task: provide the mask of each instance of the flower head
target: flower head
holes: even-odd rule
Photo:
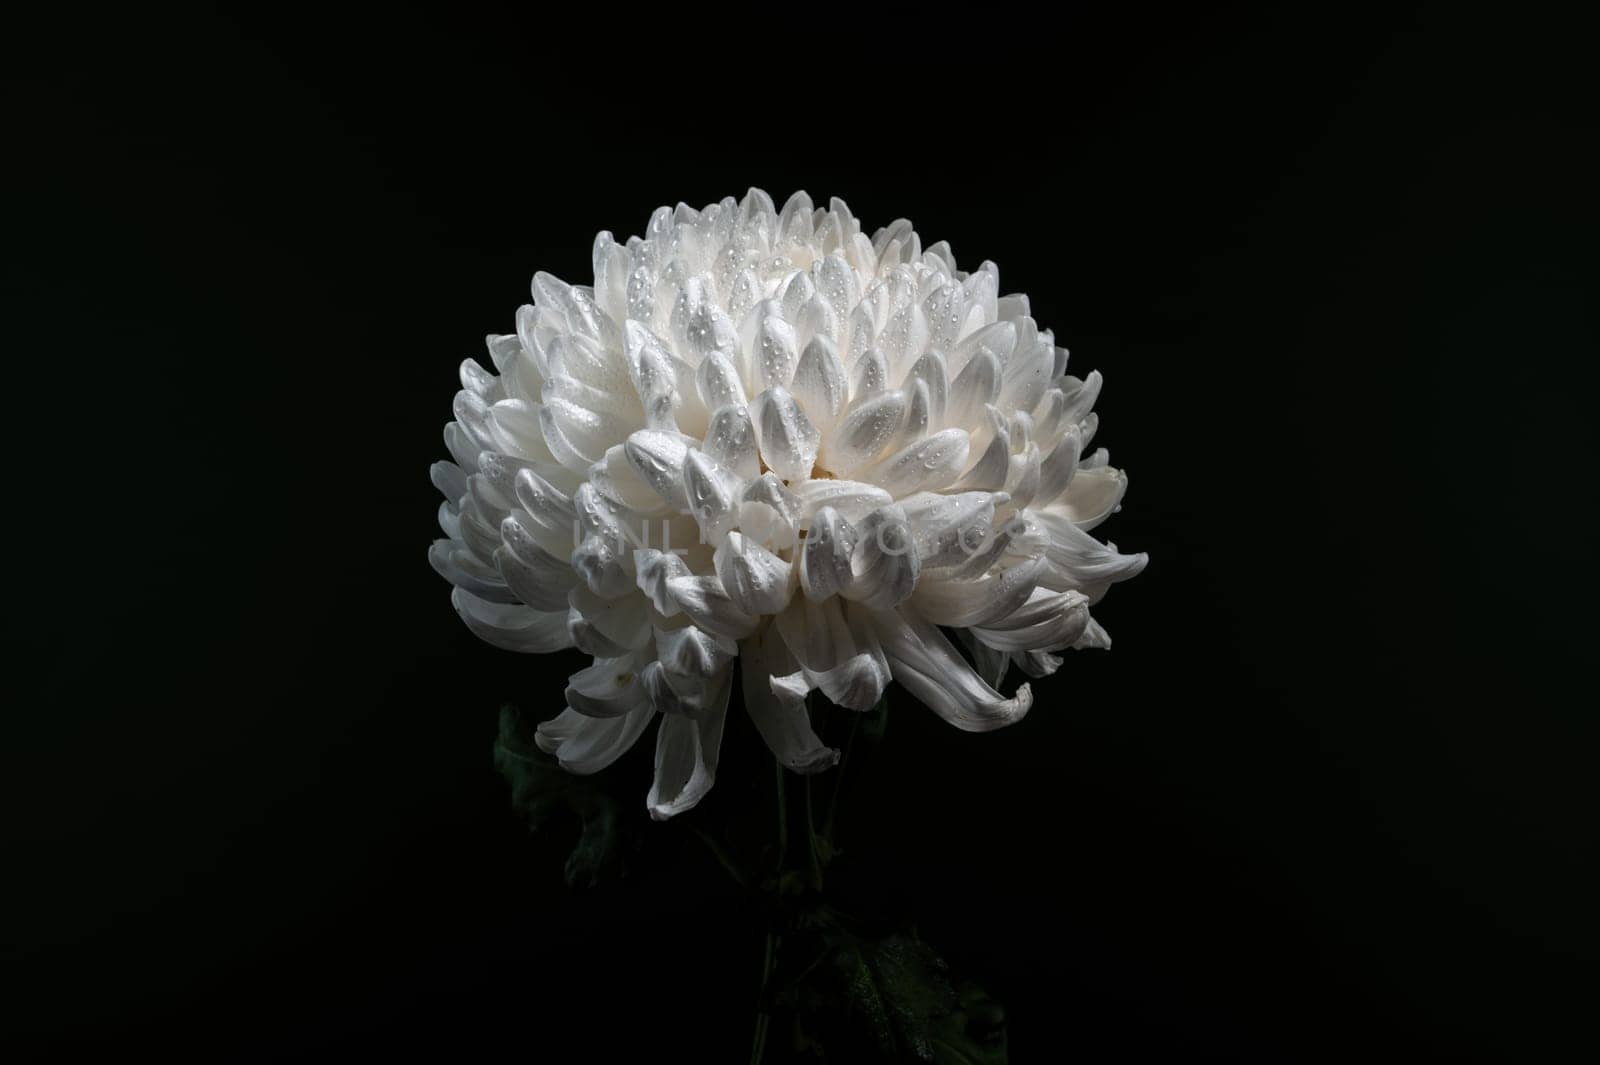
[[[1066,376],[1067,352],[1033,322],[1025,295],[1001,296],[995,264],[959,272],[947,243],[925,246],[906,220],[867,235],[840,199],[821,210],[801,191],[780,208],[754,188],[741,201],[655,211],[644,236],[620,243],[603,231],[593,244],[593,286],[572,286],[540,272],[513,334],[487,337],[494,373],[467,359],[445,439],[454,460],[433,466],[445,534],[429,552],[467,626],[493,646],[530,653],[576,646],[594,660],[570,678],[564,711],[538,728],[539,744],[572,772],[592,773],[615,761],[660,717],[649,811],[662,819],[693,807],[712,786],[736,662],[744,704],[767,744],[789,769],[814,773],[838,760],[812,730],[805,703],[811,690],[854,711],[873,707],[892,678],[955,727],[978,732],[1018,721],[1033,702],[1026,682],[1009,697],[997,690],[1011,664],[1035,678],[1055,672],[1063,649],[1110,646],[1087,608],[1146,563],[1088,535],[1119,505],[1127,482],[1101,449],[1089,452],[1101,375]],[[966,643],[970,664],[942,630]]]

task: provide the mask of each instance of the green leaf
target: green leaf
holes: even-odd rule
[[[494,748],[494,765],[511,787],[511,803],[535,833],[544,830],[550,822],[571,815],[580,823],[579,837],[565,864],[564,877],[569,887],[592,887],[605,878],[623,874],[622,807],[616,798],[606,792],[594,778],[568,773],[550,756],[539,750],[533,738],[537,723],[531,715],[507,705],[501,711],[498,736]]]
[[[865,951],[852,945],[841,949],[835,957],[835,964],[844,983],[844,990],[858,1022],[863,1027],[881,1056],[892,1059],[896,1054],[896,1043],[890,1009]]]
[[[882,1061],[915,1061],[947,1065],[1005,1065],[1007,1052],[1003,1010],[977,985],[965,980],[957,987],[944,960],[913,932],[901,932],[878,939],[842,943],[833,953],[831,971],[820,978],[837,980],[837,992],[850,1022],[844,1031],[836,1028],[819,1039],[830,1054],[853,1061],[871,1053]],[[815,1004],[826,1004],[833,996],[824,988],[806,997]]]

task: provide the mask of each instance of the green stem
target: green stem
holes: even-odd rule
[[[747,888],[751,886],[749,877],[721,844],[708,833],[697,826],[691,826],[692,830],[740,887]]]
[[[750,1065],[758,1065],[762,1062],[771,1018],[767,1006],[768,987],[774,970],[781,938],[771,925],[767,930]],[[775,805],[778,836],[776,870],[776,879],[780,884],[787,857],[788,829],[788,813],[786,799],[787,782],[784,768],[781,762],[774,756]]]
[[[769,928],[766,938],[760,995],[751,1058],[751,1065],[759,1065],[763,1061],[767,1035],[770,1024],[770,1015],[766,1007],[767,988],[773,971],[778,950],[781,944],[781,939],[774,930]]]
[[[812,889],[820,894],[822,886],[822,866],[817,833],[815,827],[813,813],[813,797],[812,778],[809,774],[804,777],[805,822],[808,840],[809,883]]]
[[[778,836],[778,850],[777,863],[780,874],[787,856],[788,818],[785,799],[786,785],[785,771],[781,762],[774,756],[773,761],[775,772],[777,820]]]
[[[850,762],[850,757],[857,733],[860,727],[861,713],[851,713],[850,718],[850,725],[836,773],[836,778],[830,796],[823,829],[825,838],[832,842],[841,791],[844,789],[846,778],[845,774]]]
[[[802,816],[807,848],[805,872],[809,889],[820,896],[823,882],[823,841],[827,842],[829,855],[833,853],[832,842],[845,775],[861,724],[862,713],[850,713],[851,722],[819,834],[813,783],[810,774],[804,775],[796,798],[799,805],[788,802],[789,776],[781,762],[774,758],[775,805],[778,835],[776,868],[774,880],[781,899],[788,867],[789,819],[794,816],[796,836],[801,830]],[[782,939],[776,927],[769,926],[766,936],[761,982],[751,1057],[751,1065],[761,1065],[771,1022],[768,1006],[769,985],[776,970]],[[827,707],[811,707],[814,727],[821,734],[827,722]],[[828,954],[825,952],[804,969],[798,979],[802,979]],[[715,853],[722,857],[712,841],[708,840]],[[882,702],[871,714],[881,712]]]

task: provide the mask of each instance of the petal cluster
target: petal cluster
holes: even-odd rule
[[[1033,700],[1026,682],[1008,697],[998,689],[1011,664],[1035,678],[1057,670],[1062,649],[1110,646],[1088,608],[1147,561],[1089,535],[1119,505],[1128,481],[1092,443],[1101,375],[1067,376],[1067,352],[1033,322],[1025,295],[1001,295],[994,263],[960,272],[947,243],[925,246],[905,219],[868,235],[840,199],[820,209],[801,191],[780,208],[754,188],[741,200],[655,211],[642,238],[595,238],[592,285],[570,285],[541,272],[511,334],[488,336],[489,368],[467,359],[444,440],[453,460],[434,465],[444,535],[429,552],[467,626],[493,646],[526,653],[577,647],[594,661],[569,679],[565,710],[539,728],[539,743],[573,773],[597,772],[630,748],[659,716],[650,813],[663,819],[693,807],[712,786],[735,674],[746,710],[778,759],[797,772],[823,771],[838,759],[812,730],[805,701],[813,690],[846,709],[869,710],[892,678],[955,727],[980,732],[1019,720]]]

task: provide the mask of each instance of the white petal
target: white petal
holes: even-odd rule
[[[452,603],[463,620],[476,636],[498,648],[525,653],[545,653],[573,646],[567,625],[567,612],[541,612],[525,606],[491,603],[457,587],[452,593]]]
[[[686,455],[683,466],[683,486],[686,505],[699,527],[702,542],[713,545],[718,545],[737,521],[741,486],[738,478],[698,450],[690,449]]]
[[[908,372],[902,387],[909,390],[915,382],[920,382],[927,390],[929,409],[928,425],[936,429],[946,424],[946,411],[948,403],[949,384],[944,358],[936,351],[930,351],[919,357]],[[966,423],[953,423],[965,429]]]
[[[1054,367],[1055,345],[1046,333],[1025,350],[1020,346],[1005,366],[999,404],[1002,408],[1032,411],[1049,387]]]
[[[1046,560],[1037,557],[997,574],[988,574],[973,580],[945,581],[925,578],[919,584],[910,602],[929,621],[942,626],[962,628],[1002,621],[1029,602],[1036,588]]]
[[[816,600],[824,600],[836,594],[852,583],[851,559],[857,542],[856,529],[831,506],[825,506],[811,517],[808,536],[800,553],[799,568],[799,582],[807,597]]]
[[[1069,430],[1041,463],[1039,484],[1033,499],[1039,503],[1047,503],[1056,499],[1068,486],[1076,473],[1080,449],[1081,439],[1074,427]]]
[[[515,335],[487,334],[486,347],[496,371],[502,375],[497,383],[502,392],[489,400],[492,390],[481,392],[490,403],[514,394],[527,382],[540,383],[539,375],[530,356],[524,352],[519,338]],[[537,387],[523,397],[538,395]]]
[[[1074,377],[1064,377],[1061,387],[1066,396],[1067,404],[1062,417],[1069,422],[1076,422],[1088,417],[1101,391],[1103,382],[1099,371],[1092,371],[1087,378],[1080,380]]]
[[[575,645],[595,657],[620,657],[644,646],[650,641],[651,631],[646,603],[641,596],[625,592],[609,598],[598,596],[586,584],[578,583],[568,592],[569,610],[568,625]]]
[[[937,288],[924,299],[923,307],[931,328],[930,345],[936,351],[949,351],[956,345],[965,318],[966,306],[966,296],[959,282],[951,282]],[[944,241],[925,251],[925,259],[943,259],[943,253],[948,253],[948,246]],[[947,275],[953,274],[953,268],[946,262],[940,270]]]
[[[727,311],[731,322],[742,322],[752,309],[759,304],[764,294],[764,287],[756,270],[747,266],[739,270],[728,283],[727,294]]]
[[[1116,551],[1114,545],[1102,544],[1063,514],[1049,509],[1031,512],[1051,538],[1045,556],[1054,568],[1061,589],[1072,589],[1085,592],[1092,602],[1098,601],[1111,584],[1132,578],[1142,571],[1148,563],[1148,555],[1144,553],[1125,555]]]
[[[1045,555],[1050,543],[1050,536],[1038,520],[1036,511],[1028,510],[1011,516],[1000,529],[1008,537],[1005,552],[1005,558],[1012,561],[1029,559]]]
[[[652,487],[628,458],[626,444],[618,444],[609,448],[603,461],[590,468],[588,479],[604,496],[640,516],[656,516],[672,513],[673,505]]]
[[[959,480],[966,466],[970,448],[968,433],[963,429],[946,429],[908,447],[880,463],[874,470],[874,480],[897,498],[919,491],[940,489],[952,485]]]
[[[967,293],[970,308],[969,321],[963,326],[962,339],[966,338],[986,324],[995,322],[999,318],[997,301],[998,289],[998,269],[993,262],[987,261],[961,284]]]
[[[821,465],[838,477],[848,477],[875,461],[900,430],[910,399],[901,389],[876,396],[850,410],[830,436],[821,456]]]
[[[759,455],[756,431],[745,407],[729,405],[716,410],[712,415],[701,450],[712,460],[738,477],[746,480],[755,478],[759,472]]]
[[[647,701],[647,690],[640,680],[640,672],[648,659],[636,653],[620,658],[596,659],[591,665],[573,674],[565,691],[565,697],[569,708],[592,717],[617,717],[631,712]]]
[[[503,580],[523,603],[543,611],[561,611],[567,609],[569,592],[578,579],[567,561],[554,557],[523,535],[524,529],[512,526],[517,517],[512,516],[502,523],[502,537],[507,543],[495,552],[494,561]],[[507,533],[508,528],[514,528],[515,544]]]
[[[441,502],[437,514],[437,519],[441,529],[449,539],[459,541],[461,538],[461,527],[459,510],[452,504],[448,502]]]
[[[798,245],[808,242],[813,232],[812,216],[813,208],[809,195],[802,190],[794,193],[782,208],[778,222],[778,236],[785,245]]]
[[[557,336],[550,344],[548,370],[542,374],[548,383],[569,379],[616,398],[619,402],[636,405],[637,394],[632,387],[632,377],[626,365],[626,356],[620,345],[615,349],[608,349],[590,338],[570,333]]]
[[[724,667],[728,666],[736,655],[737,646],[732,642],[717,637],[689,623],[673,628],[656,627],[654,633],[656,651],[658,659],[675,688],[687,689],[690,678],[701,684],[717,676]]]
[[[1025,652],[1011,652],[1010,657],[1028,676],[1037,678],[1053,675],[1063,663],[1063,658],[1058,655],[1042,651],[1029,651]]]
[[[595,460],[579,449],[578,445],[571,441],[548,406],[540,405],[536,411],[543,439],[551,454],[560,465],[578,473],[583,473]],[[599,454],[604,454],[604,448],[600,448]],[[593,440],[589,446],[593,448]]]
[[[624,448],[628,462],[650,488],[675,511],[689,509],[683,481],[683,467],[688,448],[697,441],[680,434],[651,430],[642,430],[629,435]]]
[[[769,388],[758,397],[752,407],[752,419],[756,428],[761,455],[767,466],[785,480],[797,480],[807,477],[813,469],[821,436],[785,388]]]
[[[742,639],[750,634],[756,626],[756,619],[742,609],[732,600],[719,577],[715,575],[670,577],[666,582],[667,595],[675,606],[687,614],[695,625],[715,635],[734,640]]]
[[[969,630],[961,629],[956,634],[972,654],[975,670],[983,680],[998,691],[1012,663],[1012,655],[1008,652],[1000,651],[980,642]]]
[[[909,397],[906,414],[896,435],[886,449],[889,453],[894,454],[926,438],[932,429],[932,408],[931,393],[926,381],[915,377],[909,377],[902,391]]]
[[[1127,488],[1127,477],[1123,472],[1108,466],[1086,468],[1081,464],[1060,499],[1045,509],[1058,513],[1086,530],[1092,529],[1106,519],[1117,509]]]
[[[887,610],[908,598],[915,588],[920,570],[913,531],[900,506],[886,506],[867,514],[858,528],[858,540],[852,556],[850,583],[839,593],[874,610]]]
[[[531,305],[523,305],[518,308],[515,318],[518,338],[522,348],[540,375],[545,375],[548,364],[545,348],[538,336],[540,314],[537,309]]]
[[[493,553],[500,545],[500,537],[497,520],[492,526],[478,511],[478,507],[469,500],[468,505],[461,510],[457,522],[461,542],[485,565],[492,564]]]
[[[830,255],[813,264],[814,282],[818,292],[828,300],[841,322],[849,316],[859,298],[859,281],[856,274],[845,260],[837,255]]]
[[[488,425],[491,408],[483,397],[467,390],[461,390],[456,393],[452,406],[457,431],[465,434],[471,442],[471,453],[495,447]]]
[[[776,389],[787,389],[793,377],[799,359],[794,330],[782,317],[768,316],[760,323],[754,338],[752,352],[752,378],[755,389],[760,392]]]
[[[693,808],[708,793],[714,782],[724,725],[732,670],[727,670],[718,686],[703,717],[696,717],[683,714],[664,714],[658,733],[654,780],[647,798],[647,807],[653,819],[664,820]]]
[[[989,646],[1008,651],[1055,651],[1071,646],[1085,631],[1088,621],[1087,599],[1080,592],[1054,592],[1038,587],[1027,604],[1008,615],[972,628],[974,635]]]
[[[944,494],[921,492],[901,500],[901,505],[916,534],[917,553],[923,570],[959,565],[988,547],[994,536],[993,523],[997,507],[1010,499],[1005,493],[971,492]]]
[[[685,715],[698,718],[701,712],[701,685],[693,682],[688,685],[689,697],[685,697],[670,681],[663,665],[657,660],[648,664],[641,673],[640,682],[646,691],[648,703],[657,711],[665,715]]]
[[[746,709],[769,748],[784,767],[802,773],[820,772],[837,764],[839,752],[826,746],[815,734],[810,721],[804,693],[773,681],[794,672],[794,663],[782,638],[774,626],[769,625],[740,645],[742,685]]]
[[[507,515],[514,503],[497,490],[484,474],[478,473],[468,477],[468,508],[487,524],[496,525]],[[482,464],[480,455],[480,468]]]
[[[921,618],[914,610],[879,611],[873,614],[874,625],[897,682],[946,721],[966,731],[989,731],[1012,723],[1024,716],[1033,703],[1030,685],[1023,684],[1012,699],[1006,699],[976,674],[938,629]]]
[[[458,505],[467,491],[467,474],[454,462],[441,461],[434,463],[430,469],[430,476],[434,485],[451,504]]]
[[[1002,517],[1007,517],[1028,507],[1037,493],[1041,479],[1040,451],[1037,445],[1027,441],[1021,453],[1012,455],[1008,463],[1007,492],[1010,497],[1009,504],[999,512]]]
[[[571,529],[577,519],[571,497],[547,480],[538,470],[525,468],[518,471],[514,480],[515,495],[521,505],[541,527],[558,531],[565,537],[568,550],[572,545]]]
[[[502,501],[508,510],[516,498],[515,478],[524,469],[537,470],[538,464],[525,459],[493,451],[484,451],[479,454],[479,474],[494,490],[496,501]]]
[[[485,430],[493,449],[533,461],[553,464],[559,461],[546,442],[541,419],[542,405],[518,399],[506,399],[498,402],[488,410]]]
[[[894,501],[893,497],[879,486],[865,482],[824,478],[800,482],[789,487],[799,503],[800,518],[803,522],[823,506],[833,507],[846,519],[852,522],[858,521],[871,511]]]
[[[762,502],[744,501],[738,505],[736,525],[749,541],[762,544],[774,551],[781,551],[793,546],[798,534],[771,505]]]
[[[1080,454],[1089,448],[1098,427],[1099,418],[1098,414],[1091,412],[1077,423],[1076,429],[1080,437]],[[1093,465],[1105,465],[1108,458],[1103,447],[1087,458],[1081,459],[1079,463],[1079,468],[1089,468]]]
[[[562,428],[570,441],[584,446],[607,447],[626,436],[627,431],[643,423],[643,410],[631,385],[619,392],[606,391],[571,378],[558,377],[546,386],[540,400],[560,416]]]
[[[1016,345],[1018,337],[1017,324],[1012,321],[999,321],[978,330],[960,342],[952,356],[951,365],[965,368],[969,361],[979,352],[987,352],[994,360],[998,367],[1002,368],[1007,364]]]
[[[798,498],[775,473],[769,471],[747,485],[742,496],[743,502],[764,504],[771,510],[771,517],[775,527],[767,530],[745,524],[747,509],[741,504],[741,527],[758,542],[765,543],[777,550],[792,546],[802,518],[801,504]]]
[[[579,775],[593,774],[609,766],[630,749],[647,727],[654,715],[653,709],[648,703],[621,717],[599,718],[583,715],[569,708],[563,711],[556,717],[539,725],[536,732],[536,742],[540,749],[555,756],[561,768]]]
[[[953,274],[955,268],[954,264],[955,260],[948,241],[941,240],[923,250],[923,258],[941,272],[947,275]]]
[[[800,310],[795,322],[795,340],[802,352],[814,339],[823,339],[835,344],[840,333],[839,318],[827,301],[818,294],[814,294]]]
[[[1062,437],[1074,425],[1064,418],[1067,402],[1064,392],[1058,388],[1052,388],[1046,393],[1033,413],[1037,434],[1036,438],[1041,447],[1041,451],[1047,455],[1060,441]]]
[[[430,547],[428,555],[430,563],[438,574],[453,585],[488,601],[499,603],[514,603],[519,599],[505,582],[498,571],[483,564],[459,542],[449,539],[435,540]]]
[[[594,287],[597,304],[605,314],[615,322],[622,322],[626,317],[626,282],[631,266],[626,248],[618,244],[610,232],[602,231],[597,236],[592,248],[591,259],[594,276]]]
[[[1110,649],[1112,642],[1109,634],[1091,615],[1084,632],[1072,646],[1076,649]]]
[[[850,377],[851,382],[850,395],[853,402],[859,403],[887,390],[889,369],[887,359],[881,349],[875,346],[868,346],[852,365]]]
[[[446,447],[455,463],[466,475],[476,471],[478,454],[485,448],[474,440],[458,422],[452,421],[447,423],[443,431],[443,437]]]
[[[781,558],[739,532],[731,532],[717,548],[714,557],[717,573],[728,595],[735,605],[749,615],[776,614],[787,605],[793,593],[794,583],[791,563]]]
[[[800,668],[800,675],[808,689],[819,689],[835,704],[862,712],[874,708],[891,678],[889,666],[872,627],[868,609],[836,598],[821,602],[797,598],[774,622]]]
[[[633,578],[623,564],[623,549],[620,543],[597,534],[590,534],[583,539],[573,551],[570,560],[572,568],[580,577],[586,587],[599,596],[611,598],[624,594],[633,584]]]
[[[994,529],[987,545],[961,564],[938,572],[936,580],[975,580],[993,571],[997,565],[1009,559],[1012,565],[1032,562],[1045,548],[1046,537],[1036,520],[1033,527],[1023,518],[1014,517]],[[1021,536],[1025,541],[1031,537],[1038,540],[1027,550],[1014,553],[1010,546]],[[1053,571],[1047,568],[1041,579],[1044,583]]]
[[[653,549],[635,550],[634,555],[637,587],[644,593],[659,614],[669,617],[678,613],[680,609],[667,590],[667,582],[674,577],[688,576],[690,572],[683,558],[676,554]]]
[[[693,365],[713,349],[733,350],[738,340],[734,324],[723,309],[717,306],[708,275],[687,278],[674,302],[669,321],[674,344],[680,355]]]
[[[821,433],[827,434],[838,420],[848,399],[848,384],[833,341],[819,335],[807,344],[801,356],[793,377],[791,391],[798,403]]]
[[[929,324],[920,302],[912,300],[897,308],[891,316],[878,338],[878,343],[884,350],[892,370],[905,368],[909,362],[926,349],[930,338]]]
[[[642,323],[630,320],[625,323],[624,332],[625,342],[624,353],[636,393],[643,408],[648,409],[651,401],[663,395],[669,395],[676,389],[677,373],[673,365],[678,360],[656,336]]]
[[[707,410],[714,411],[731,404],[742,407],[746,405],[747,399],[737,368],[729,357],[721,351],[713,351],[702,361],[696,372],[697,389]]]
[[[798,321],[802,309],[815,294],[815,288],[808,273],[803,271],[794,273],[783,287],[780,302],[782,318],[790,322]]]
[[[953,426],[966,427],[977,425],[983,419],[985,408],[997,400],[999,392],[1000,365],[994,356],[986,350],[979,350],[964,366],[950,387],[946,423]]]

